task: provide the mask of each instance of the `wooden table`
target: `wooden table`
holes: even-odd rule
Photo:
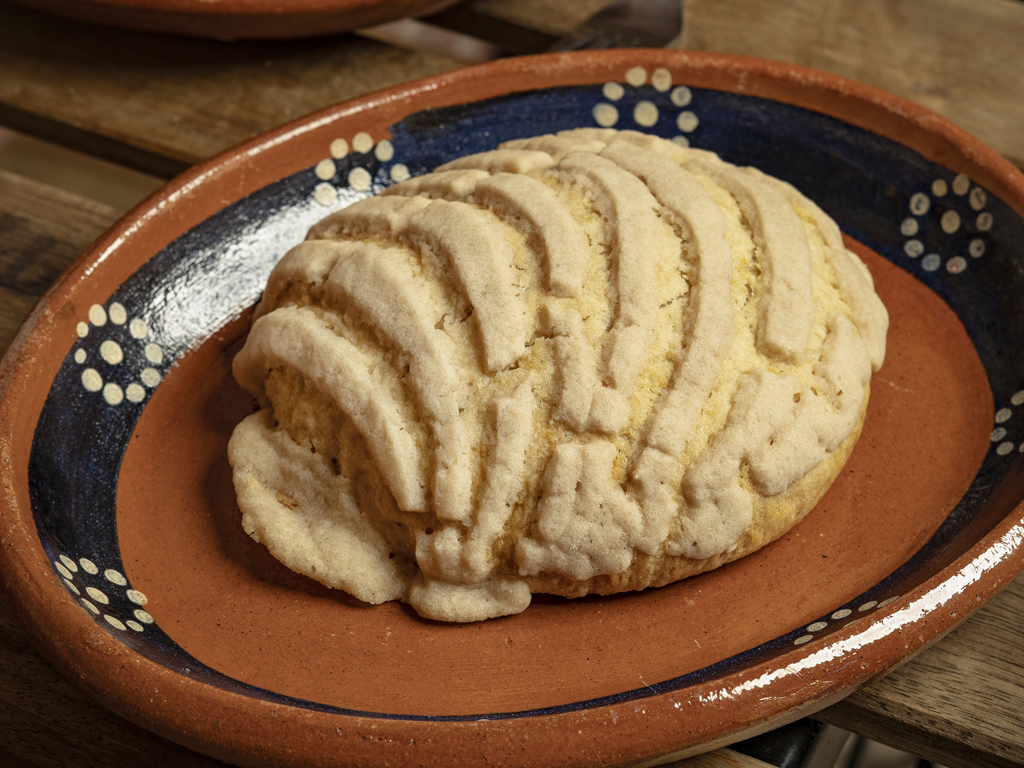
[[[127,33],[54,18],[0,1],[0,125],[166,178],[244,139],[326,105],[401,82],[461,66],[458,60],[345,35],[300,42],[225,43]],[[858,79],[916,100],[954,120],[1021,166],[1024,155],[1024,2],[1009,0],[687,0],[683,47],[744,53],[808,65]],[[1024,576],[947,636],[898,670],[817,715],[820,719],[955,768],[1024,765]],[[100,708],[52,669],[29,644],[0,603],[0,765],[21,768],[146,764],[154,768],[214,766],[221,764],[166,742]],[[6,349],[22,319],[62,270],[122,213],[104,204],[0,171],[0,352]],[[449,28],[489,39],[516,53],[538,51],[608,2],[604,0],[551,3],[544,0],[471,0],[432,19]],[[767,765],[727,749],[680,763],[691,767]]]

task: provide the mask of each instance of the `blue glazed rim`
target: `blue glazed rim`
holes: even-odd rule
[[[333,715],[390,720],[461,722],[551,716],[658,697],[722,680],[744,669],[815,649],[842,635],[848,615],[885,614],[890,606],[964,553],[953,545],[966,530],[990,533],[1012,512],[1023,494],[1024,428],[1014,414],[1024,402],[1024,361],[1000,351],[1024,348],[1024,309],[1015,298],[1024,294],[1024,220],[999,194],[887,137],[803,106],[726,90],[659,82],[657,67],[638,80],[633,69],[623,69],[619,80],[509,93],[470,103],[411,112],[389,125],[390,140],[374,142],[355,135],[350,146],[325,145],[322,159],[249,193],[186,230],[131,272],[105,301],[80,308],[71,347],[53,378],[35,426],[27,467],[29,500],[35,531],[51,571],[84,616],[116,642],[164,668],[198,682],[267,702]],[[837,220],[842,230],[917,278],[946,302],[963,322],[989,378],[997,409],[991,448],[969,489],[925,547],[887,578],[805,627],[699,671],[602,698],[525,711],[457,716],[436,716],[352,710],[289,697],[239,682],[201,664],[173,642],[145,609],[146,598],[128,583],[118,548],[114,509],[118,472],[127,442],[154,388],[172,365],[255,301],[275,260],[333,205],[349,203],[460,155],[489,149],[507,139],[587,125],[612,123],[713,150],[732,163],[753,165],[794,184]]]

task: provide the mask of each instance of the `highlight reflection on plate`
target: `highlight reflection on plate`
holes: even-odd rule
[[[926,132],[908,117],[924,110],[838,78],[736,57],[657,51],[616,51],[498,62],[327,110],[216,159],[158,193],[94,246],[46,299],[46,310],[4,365],[12,375],[0,410],[10,456],[6,521],[20,521],[23,547],[3,554],[4,573],[16,573],[15,612],[64,669],[84,667],[88,684],[109,707],[169,737],[223,759],[259,765],[286,754],[302,765],[327,764],[340,748],[351,759],[433,764],[463,758],[570,765],[700,752],[827,705],[923,647],[971,610],[1020,569],[1022,416],[1024,363],[1007,351],[1021,348],[1024,186],[992,152],[944,122]],[[462,154],[490,149],[505,139],[594,124],[643,130],[708,149],[791,182],[833,216],[870,269],[891,317],[888,358],[873,380],[867,425],[850,462],[813,514],[775,545],[717,571],[648,592],[572,601],[538,596],[524,614],[466,626],[429,623],[397,603],[372,608],[287,571],[240,531],[226,455],[227,437],[253,404],[230,378],[230,361],[248,328],[248,313],[275,261],[325,213]],[[79,635],[95,626],[107,656],[86,653]],[[184,701],[218,718],[216,725],[176,715]],[[160,697],[124,693],[160,680]]]

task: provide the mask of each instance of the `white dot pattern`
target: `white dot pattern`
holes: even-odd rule
[[[692,133],[699,126],[699,120],[697,116],[694,112],[687,110],[679,114],[677,118],[677,127],[685,133]]]
[[[628,84],[634,87],[640,87],[647,81],[647,71],[642,67],[636,66],[629,69],[625,74],[625,78]]]
[[[357,167],[351,170],[348,175],[348,182],[349,186],[358,191],[366,191],[370,189],[372,181],[370,173],[365,168]]]
[[[668,91],[672,85],[672,75],[666,68],[656,68],[651,76],[651,83],[655,90],[663,93]]]
[[[118,325],[123,325],[127,320],[127,313],[123,305],[117,302],[113,302],[110,307],[109,316],[111,323]]]
[[[611,104],[603,103],[599,103],[593,107],[592,112],[594,119],[599,126],[607,128],[613,126],[618,122],[619,114],[617,108]]]
[[[358,132],[353,138],[352,143],[352,147],[354,151],[365,154],[369,152],[373,147],[374,141],[368,132]]]
[[[678,86],[673,89],[670,95],[670,98],[673,104],[678,107],[686,107],[692,100],[692,92],[687,86]]]
[[[323,159],[315,167],[314,172],[317,177],[318,178],[323,181],[328,181],[333,178],[336,172],[336,166],[332,159]]]
[[[138,317],[132,318],[123,304],[114,300],[107,309],[96,303],[88,309],[88,323],[80,322],[76,330],[78,338],[82,340],[88,338],[91,326],[100,329],[110,324],[94,353],[90,352],[86,347],[79,347],[73,351],[73,358],[77,364],[85,364],[95,353],[95,367],[83,368],[80,378],[83,388],[89,393],[100,393],[107,406],[118,406],[124,402],[141,403],[146,399],[146,389],[137,381],[130,381],[123,385],[109,379],[114,378],[113,368],[123,366],[127,361],[136,359],[138,347],[133,343],[149,338],[150,330],[146,322]],[[141,349],[147,361],[155,365],[163,364],[164,358],[163,348],[157,343],[149,342]],[[150,389],[159,383],[161,376],[156,370],[146,367],[138,375],[144,385],[147,378],[146,371],[152,371]],[[126,376],[123,372],[116,375],[117,379]],[[131,376],[133,372],[129,369],[126,375]]]
[[[602,93],[607,100],[612,101],[618,101],[624,96],[625,90],[623,86],[616,82],[607,82],[602,88]]]
[[[348,154],[349,150],[348,142],[343,138],[338,138],[331,142],[329,149],[331,156],[336,159],[342,159]]]
[[[324,206],[331,206],[337,201],[337,193],[334,187],[328,183],[321,183],[316,186],[314,190],[314,199],[320,204]]]
[[[147,612],[138,607],[130,609],[132,618],[125,621],[117,616],[110,588],[114,588],[114,598],[124,588],[128,586],[128,580],[122,572],[114,568],[103,569],[101,577],[105,586],[103,590],[94,582],[81,584],[81,589],[74,582],[80,568],[83,576],[78,577],[87,581],[91,577],[97,577],[101,569],[92,561],[86,558],[80,558],[77,563],[66,554],[61,554],[53,562],[54,567],[61,576],[63,585],[78,598],[83,607],[93,615],[100,616],[113,628],[123,631],[129,628],[137,632],[142,632],[145,624],[155,624],[153,617]],[[140,591],[129,588],[123,590],[124,597],[136,606],[145,606],[149,599]],[[108,613],[103,613],[98,605],[105,606]]]
[[[634,121],[639,125],[646,127],[652,127],[657,123],[659,116],[659,112],[655,104],[649,101],[644,100],[637,103],[634,109]]]

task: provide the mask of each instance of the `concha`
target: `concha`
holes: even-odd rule
[[[758,549],[790,529],[812,508],[845,464],[863,425],[871,373],[883,363],[888,319],[864,264],[844,247],[837,224],[793,187],[751,168],[735,167],[706,152],[630,131],[583,129],[502,144],[498,149],[457,160],[327,216],[273,270],[233,373],[263,408],[239,424],[228,447],[244,530],[288,567],[372,604],[401,599],[432,620],[473,621],[523,611],[536,591],[572,597],[657,586],[717,567]]]

